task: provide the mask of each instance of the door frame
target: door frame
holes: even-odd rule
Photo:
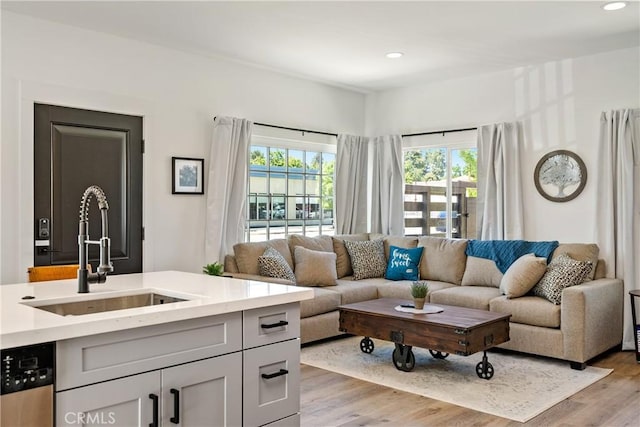
[[[8,175],[17,183],[14,191],[8,194],[3,192],[3,205],[7,201],[11,206],[8,212],[3,209],[0,219],[4,225],[10,223],[11,227],[2,227],[2,246],[0,250],[0,284],[27,282],[27,268],[33,264],[34,254],[33,244],[34,240],[34,167],[33,163],[34,149],[34,103],[40,103],[82,109],[104,111],[143,117],[143,132],[146,142],[145,154],[143,158],[143,223],[145,227],[145,239],[143,243],[143,253],[142,266],[143,272],[153,270],[154,261],[152,252],[146,249],[153,247],[153,224],[148,215],[152,188],[148,184],[152,179],[149,165],[153,164],[153,152],[151,140],[151,123],[156,115],[156,107],[149,101],[112,93],[73,88],[28,81],[18,81],[17,85],[20,89],[14,98],[17,100],[14,111],[17,122],[14,129],[18,142],[14,157],[19,165]],[[10,104],[2,106],[4,111],[11,111],[14,107]],[[7,125],[8,132],[13,130]]]

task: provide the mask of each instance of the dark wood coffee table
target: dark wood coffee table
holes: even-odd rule
[[[394,310],[397,305],[412,303],[406,300],[384,298],[340,306],[340,330],[346,333],[364,336],[360,343],[360,349],[366,353],[371,353],[374,349],[372,338],[395,342],[395,349],[392,357],[395,368],[404,371],[411,371],[415,365],[415,357],[412,351],[412,346],[428,349],[434,358],[444,359],[451,353],[464,356],[471,355],[480,351],[484,352],[482,360],[476,367],[476,373],[480,378],[489,379],[494,375],[493,366],[488,362],[486,350],[509,340],[509,322],[510,314],[503,314],[486,311],[439,304],[428,304],[443,308],[442,312],[430,314],[413,314]]]

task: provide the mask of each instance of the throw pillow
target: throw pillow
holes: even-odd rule
[[[344,243],[346,240],[353,241],[369,241],[368,233],[362,233],[360,234],[332,236],[333,250],[337,255],[336,266],[339,279],[353,274],[350,256]]]
[[[358,280],[370,278],[384,277],[386,266],[386,262],[384,252],[384,246],[382,238],[371,241],[353,241],[345,240],[344,243],[350,256],[353,272],[353,280]]]
[[[461,239],[450,239],[427,236],[423,236],[418,238],[418,247],[424,247],[424,255],[420,263],[420,275],[422,280],[442,281],[460,285],[465,271],[467,240]]]
[[[389,259],[386,271],[385,278],[389,280],[408,280],[417,281],[419,278],[419,264],[424,248],[414,248],[408,249],[395,246],[389,246]]]
[[[573,259],[565,253],[552,259],[548,266],[544,275],[533,289],[533,293],[538,296],[545,298],[557,305],[561,304],[562,292],[564,288],[580,284],[588,278],[593,266],[592,262],[588,261],[578,261]]]
[[[332,252],[318,251],[308,249],[301,246],[296,246],[294,255],[295,263],[295,276],[297,285],[306,286],[331,286],[336,285],[337,276],[336,263],[336,254]]]
[[[489,259],[471,256],[467,256],[466,266],[461,284],[463,286],[486,286],[499,288],[503,277],[503,275],[498,268],[493,260]]]
[[[267,247],[262,256],[258,256],[258,263],[259,275],[264,276],[278,278],[289,280],[294,283],[296,282],[296,278],[292,270],[287,262],[280,252],[271,247]]]
[[[503,277],[500,284],[500,290],[508,299],[520,297],[525,295],[535,286],[545,273],[547,265],[545,257],[537,257],[533,254],[528,254],[519,258],[508,268]]]

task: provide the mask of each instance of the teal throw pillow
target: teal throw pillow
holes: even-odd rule
[[[423,247],[411,248],[402,248],[394,246],[390,246],[389,258],[385,278],[389,280],[419,280],[419,271],[418,269],[424,248]]]

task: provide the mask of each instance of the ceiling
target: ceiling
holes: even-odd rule
[[[602,1],[503,1],[495,2],[473,1],[381,1],[251,2],[175,1],[167,2],[131,1],[57,1],[15,2],[2,0],[1,7],[5,10],[207,56],[227,58],[247,64],[363,92],[378,91],[491,72],[640,45],[640,10],[638,1],[631,1],[623,10],[606,12],[601,9]],[[398,50],[406,54],[400,59],[387,59],[385,53]]]

